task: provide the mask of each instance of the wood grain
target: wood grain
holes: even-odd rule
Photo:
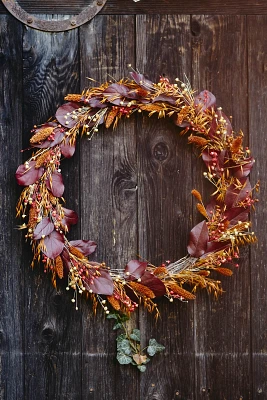
[[[124,267],[129,260],[136,258],[137,250],[137,206],[136,175],[136,142],[135,123],[133,119],[125,122],[121,121],[118,127],[114,131],[102,129],[91,141],[84,139],[81,150],[81,184],[83,188],[81,195],[81,208],[82,232],[85,238],[95,240],[99,245],[95,257],[100,262],[104,261],[111,267],[115,269]],[[82,85],[90,84],[85,77],[90,77],[99,82],[109,80],[114,81],[128,75],[127,64],[135,62],[134,39],[134,18],[130,16],[97,16],[91,23],[81,28],[81,79]],[[89,380],[98,398],[109,400],[126,399],[130,388],[138,400],[138,372],[128,366],[122,371],[118,364],[111,369],[108,365],[115,362],[115,332],[112,332],[112,323],[104,318],[104,314],[99,310],[97,317],[88,316],[83,325],[83,386]],[[102,382],[98,389],[94,375],[102,375]],[[92,353],[97,361],[98,369],[91,363]],[[89,304],[85,304],[82,312],[86,315]],[[86,390],[83,399],[87,398]]]
[[[192,208],[191,191],[192,187],[191,168],[191,152],[186,139],[179,136],[179,130],[169,121],[160,121],[155,118],[144,117],[138,120],[138,190],[139,244],[140,254],[155,265],[159,265],[166,260],[176,261],[185,255],[188,235],[191,226]],[[144,345],[152,337],[167,347],[164,354],[157,355],[148,367],[146,374],[142,375],[141,386],[141,399],[192,398],[194,390],[194,342],[193,319],[193,304],[179,302],[170,304],[165,300],[159,300],[161,317],[157,323],[146,311],[142,311],[140,324],[144,337]],[[183,78],[183,73],[187,73],[190,79],[191,61],[191,49],[190,20],[189,16],[138,16],[136,27],[137,42],[136,46],[137,58],[137,68],[148,75],[151,80],[157,82],[161,73],[173,80],[177,77]]]
[[[27,332],[25,339],[25,347],[27,351],[25,357],[25,398],[30,399],[43,398],[80,399],[81,393],[81,339],[80,335],[81,327],[81,314],[76,312],[71,301],[71,295],[67,295],[65,289],[67,282],[61,282],[57,291],[52,287],[48,277],[43,273],[41,267],[36,267],[33,272],[29,268],[31,253],[25,251],[23,256],[25,273],[25,293],[26,297],[24,322]],[[78,31],[55,34],[41,32],[25,27],[23,39],[24,50],[23,55],[23,85],[24,138],[23,142],[24,148],[28,147],[29,132],[33,125],[42,123],[55,113],[56,109],[63,101],[64,95],[71,91],[77,92],[79,85],[78,46]],[[79,182],[79,166],[78,157],[68,161],[68,166],[63,165],[63,175],[66,188],[65,195],[68,200],[67,207],[74,209],[79,212],[78,204]],[[75,226],[71,233],[79,238],[78,230]],[[70,384],[69,378],[73,375],[75,370],[75,377]]]
[[[22,88],[22,59],[16,56],[22,53],[22,27],[13,17],[0,16],[0,58],[1,70],[0,91],[1,95],[0,100],[0,175],[1,179],[0,192],[0,222],[1,226],[0,239],[1,274],[0,285],[0,299],[1,303],[0,314],[0,398],[3,399],[24,397],[24,332],[23,318],[24,312],[24,273],[22,267],[22,247],[21,232],[15,229],[17,223],[15,216],[16,199],[20,191],[14,179],[14,174],[21,160],[20,150],[21,146],[22,110],[21,94]]]
[[[222,279],[221,275],[216,277],[221,281],[226,292],[216,301],[205,293],[201,293],[195,304],[195,321],[196,379],[196,395],[204,399],[233,399],[237,398],[250,399],[252,387],[250,363],[250,348],[251,344],[250,327],[250,278],[249,249],[242,253],[240,268],[235,270],[232,278]],[[193,86],[201,90],[205,88],[217,95],[217,105],[222,106],[225,113],[233,116],[233,123],[236,130],[242,129],[246,134],[248,130],[247,121],[248,110],[247,105],[247,63],[246,18],[241,16],[192,16],[192,23],[193,38],[192,43],[192,50]],[[193,174],[196,188],[208,196],[212,193],[213,189],[210,184],[203,184],[202,171],[198,163],[194,163]],[[196,216],[196,222],[200,216]]]
[[[240,15],[251,14],[267,14],[267,4],[265,0],[257,0],[257,2],[250,0],[225,0],[222,2],[219,0],[205,0],[201,1],[189,0],[149,0],[141,0],[137,2],[133,0],[108,0],[106,4],[103,8],[100,13],[105,15],[116,14],[122,14],[126,15],[135,14],[195,14],[219,15],[222,14],[236,14]],[[39,1],[19,0],[18,2],[23,9],[28,12],[34,14],[76,14],[80,12],[89,4],[93,3],[93,0],[71,0],[67,2],[64,0],[51,0]],[[0,3],[0,13],[6,13],[7,11],[4,6]]]
[[[267,18],[264,16],[253,17],[249,16],[247,21],[248,41],[249,87],[249,112],[250,146],[256,159],[256,163],[252,173],[252,179],[254,184],[259,179],[261,184],[259,196],[260,202],[257,206],[256,213],[252,213],[252,220],[255,232],[259,240],[257,244],[251,247],[251,320],[252,348],[253,398],[264,399],[267,395],[267,383],[266,379],[267,363],[267,332],[266,328],[267,324],[266,308],[267,304],[266,282],[267,276],[265,259],[266,251],[266,197],[267,193],[266,174],[267,167],[266,158],[266,133],[267,119],[265,111],[267,103],[266,89],[267,79],[266,75],[267,63],[266,55],[267,47],[265,36],[267,24]]]

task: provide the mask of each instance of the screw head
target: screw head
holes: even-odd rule
[[[98,0],[97,3],[98,6],[102,6],[103,5],[103,1],[102,0]]]
[[[75,26],[76,25],[76,21],[74,20],[72,20],[71,23],[72,26]]]
[[[27,20],[27,23],[31,24],[33,22],[33,18],[29,17]]]

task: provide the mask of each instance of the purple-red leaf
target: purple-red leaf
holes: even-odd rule
[[[70,225],[76,224],[78,221],[78,216],[76,212],[72,210],[62,207],[62,209],[64,212],[64,216],[62,220],[63,225],[66,225],[69,229]]]
[[[216,103],[216,99],[214,95],[210,92],[206,90],[203,90],[195,99],[194,104],[198,111],[203,111],[203,113],[206,109],[210,109],[215,107]]]
[[[241,190],[237,188],[236,188],[234,184],[230,185],[226,192],[225,197],[225,203],[228,209],[234,206],[238,203],[244,200],[251,192],[251,185],[249,180],[245,178],[245,180],[241,178],[241,182],[244,186]]]
[[[54,259],[59,255],[62,253],[64,246],[64,236],[58,232],[54,230],[50,235],[45,237],[44,240],[45,249],[41,251],[49,258]]]
[[[76,240],[74,241],[70,241],[71,246],[78,248],[83,255],[87,256],[93,253],[95,250],[97,246],[95,242],[88,240]]]
[[[145,89],[147,90],[151,90],[153,87],[153,82],[149,80],[142,74],[140,74],[136,72],[130,72],[130,74],[135,82],[140,86]]]
[[[146,286],[150,289],[152,290],[155,295],[155,297],[160,297],[166,294],[166,289],[164,283],[158,278],[151,273],[147,271],[142,275],[141,280],[141,284],[145,285]]]
[[[67,139],[60,144],[60,147],[62,155],[67,158],[71,158],[73,155],[75,151],[75,142],[71,144],[70,143],[70,138],[68,137]]]
[[[65,127],[70,128],[71,128],[76,125],[77,121],[71,117],[71,114],[72,112],[81,107],[81,106],[79,103],[69,102],[59,107],[56,113],[56,117],[59,123]],[[69,113],[70,115],[66,115]],[[67,124],[65,123],[68,122]]]
[[[52,193],[55,197],[61,197],[63,194],[64,190],[64,186],[62,176],[60,172],[54,171],[50,178],[47,178],[46,181],[46,185],[47,187]]]
[[[87,282],[87,284],[92,291],[97,294],[108,295],[112,295],[113,293],[114,288],[113,281],[110,275],[106,270],[101,269],[97,270],[101,273],[101,276],[96,276],[92,284]]]
[[[206,252],[207,244],[209,239],[209,235],[208,228],[206,222],[207,221],[202,221],[193,228],[190,233],[189,239],[189,243],[187,247],[188,252],[192,257],[196,257],[197,258],[201,256]]]
[[[229,228],[237,224],[238,224],[239,221],[244,222],[248,221],[249,209],[248,209],[244,207],[234,207],[225,211],[224,216],[229,222]]]
[[[219,242],[212,241],[207,243],[207,247],[204,255],[202,256],[205,257],[207,253],[213,252],[213,253],[227,249],[229,247],[231,247],[231,241],[227,241]]]
[[[103,97],[93,97],[89,99],[85,102],[91,107],[94,108],[99,108],[99,109],[107,107],[106,106],[106,104],[101,102],[102,98]]]
[[[19,185],[28,186],[34,183],[40,179],[44,172],[44,168],[42,167],[36,169],[35,167],[36,163],[35,161],[31,161],[28,163],[29,167],[27,169],[24,164],[20,165],[17,170],[15,175],[16,177],[17,182]]]
[[[164,94],[160,95],[154,98],[152,102],[154,103],[157,102],[168,102],[169,104],[176,105],[176,101],[175,97],[170,96],[166,95],[162,95]]]
[[[70,259],[70,257],[68,251],[64,248],[61,254],[60,254],[63,261],[64,265],[67,270],[69,270],[72,266]]]
[[[53,223],[50,219],[49,217],[44,217],[41,222],[37,224],[36,228],[34,230],[33,239],[36,240],[41,239],[42,235],[48,236],[55,228],[54,224]]]
[[[248,158],[247,157],[245,164],[244,164],[241,166],[234,167],[232,170],[234,176],[239,179],[245,177],[246,177],[249,175],[252,168],[255,162],[254,158],[252,157]]]
[[[125,275],[126,279],[132,280],[133,278],[137,279],[141,277],[142,277],[145,272],[147,266],[147,262],[141,262],[137,260],[132,260],[126,265],[125,270]]]

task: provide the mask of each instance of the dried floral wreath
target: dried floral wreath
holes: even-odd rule
[[[140,349],[140,332],[135,328],[130,334],[123,323],[141,302],[151,312],[160,313],[153,299],[164,296],[170,300],[194,300],[197,287],[205,288],[216,295],[222,291],[220,281],[211,278],[209,273],[214,272],[228,276],[233,275],[230,266],[238,267],[239,247],[255,241],[256,237],[250,229],[249,212],[257,200],[252,197],[253,189],[258,190],[258,182],[252,189],[248,176],[254,162],[249,149],[243,147],[243,132],[235,133],[228,118],[216,104],[215,96],[206,90],[195,96],[187,79],[183,82],[177,78],[173,85],[166,77],[161,77],[158,83],[153,83],[134,70],[131,74],[132,80],[124,79],[115,83],[109,82],[86,90],[81,94],[70,94],[65,97],[68,102],[58,108],[55,119],[32,129],[31,147],[37,149],[29,159],[16,170],[16,178],[19,185],[25,186],[17,205],[17,214],[27,221],[18,227],[27,230],[25,237],[30,240],[34,256],[32,264],[42,261],[45,272],[50,272],[55,286],[57,279],[68,277],[67,290],[74,289],[72,302],[77,304],[77,295],[85,293],[92,299],[94,310],[99,302],[109,318],[114,318],[116,322],[114,329],[124,329],[124,333],[117,338],[118,361],[122,364],[133,363],[143,372],[148,359]],[[188,142],[198,148],[207,168],[204,177],[210,181],[215,188],[208,205],[204,206],[201,195],[195,188],[191,193],[197,200],[197,210],[206,218],[191,229],[187,250],[189,254],[176,262],[166,262],[158,267],[138,259],[130,261],[122,271],[111,268],[104,263],[90,261],[87,257],[96,250],[96,242],[83,240],[68,241],[66,237],[71,225],[77,223],[77,213],[62,206],[64,187],[60,166],[62,157],[68,158],[73,156],[78,133],[91,139],[102,123],[107,128],[116,127],[120,119],[130,117],[136,112],[150,115],[157,114],[159,118],[170,117],[178,127],[182,128],[181,134],[189,133]],[[164,349],[153,338],[147,349],[149,356]],[[193,286],[192,292],[187,288]]]

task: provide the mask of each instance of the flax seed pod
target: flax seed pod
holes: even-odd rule
[[[205,208],[202,204],[198,203],[197,206],[196,205],[198,211],[206,218],[208,218],[208,216],[207,212]]]
[[[233,271],[229,270],[231,269],[221,267],[217,267],[215,270],[221,274],[227,276],[231,276],[233,275]]]
[[[60,279],[62,279],[64,274],[63,263],[62,258],[59,256],[57,256],[55,260],[55,269],[57,274]]]
[[[204,138],[196,136],[195,136],[192,135],[188,137],[188,142],[194,144],[198,147],[205,147],[203,146],[207,145],[208,142],[209,141]]]
[[[141,284],[137,282],[129,282],[129,285],[136,291],[143,296],[147,297],[152,299],[155,298],[155,295],[153,291],[146,286]]]
[[[200,193],[201,192],[199,192],[195,189],[194,188],[191,192],[191,193],[198,201],[202,202],[202,197]]]
[[[108,114],[106,118],[105,125],[106,128],[109,128],[112,124],[115,118],[119,112],[119,108],[117,107],[115,107],[111,109]]]
[[[239,150],[242,144],[243,140],[242,136],[237,136],[239,137],[236,137],[233,141],[231,145],[231,152],[233,153],[237,153]]]
[[[36,169],[40,168],[40,167],[46,163],[48,154],[50,153],[48,152],[46,152],[42,154],[37,158],[35,166]]]
[[[69,94],[63,99],[70,101],[76,102],[80,102],[82,100],[81,97],[83,97],[79,94]]]
[[[41,129],[33,135],[30,141],[31,144],[35,144],[47,139],[50,136],[54,129],[54,127],[48,127]]]
[[[191,300],[195,299],[196,297],[195,295],[188,291],[184,289],[175,283],[170,283],[169,285],[168,283],[168,288],[176,294],[186,299]]]
[[[138,107],[142,110],[150,112],[158,112],[162,111],[163,107],[159,105],[155,104],[142,104]]]
[[[71,254],[72,254],[78,258],[82,259],[85,258],[83,254],[84,253],[80,253],[82,252],[75,247],[71,246],[70,246],[69,250]]]
[[[108,301],[115,310],[119,311],[120,309],[120,302],[113,296],[107,296],[107,299]]]
[[[162,266],[155,268],[155,270],[153,272],[154,275],[156,276],[168,274],[168,271],[166,267],[160,267]]]
[[[31,207],[29,211],[29,213],[28,228],[29,228],[33,229],[36,225],[37,221],[38,213],[35,207]]]

